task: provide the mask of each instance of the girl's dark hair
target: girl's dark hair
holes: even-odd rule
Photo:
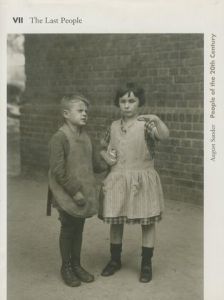
[[[135,85],[135,83],[127,83],[126,86],[127,87],[119,88],[116,94],[116,96],[114,100],[114,104],[119,107],[119,99],[127,93],[129,93],[133,92],[133,93],[137,98],[138,96],[139,102],[139,106],[140,106],[144,105],[145,101],[144,89]]]

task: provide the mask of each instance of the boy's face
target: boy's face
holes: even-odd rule
[[[88,117],[87,112],[88,112],[88,108],[86,104],[82,101],[78,101],[80,102],[71,102],[69,106],[71,107],[69,109],[65,109],[63,114],[65,119],[73,125],[78,126],[85,126],[87,122]]]
[[[122,115],[125,117],[129,118],[133,117],[138,114],[139,100],[133,93],[134,92],[129,92],[131,93],[127,93],[119,99],[119,106],[121,110]]]

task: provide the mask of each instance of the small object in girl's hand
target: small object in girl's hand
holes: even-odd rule
[[[151,129],[155,127],[155,122],[154,121],[150,121],[146,123],[146,127],[148,128],[152,128]]]
[[[147,124],[145,124],[147,130],[150,131],[157,125],[155,124],[154,120],[150,119],[150,117],[144,116],[140,116],[136,119],[139,121],[143,121]]]
[[[117,151],[115,149],[111,149],[109,152],[110,157],[112,161],[116,162],[117,156]]]
[[[117,162],[117,151],[112,149],[108,149],[107,151],[103,150],[100,153],[100,154],[102,157],[106,162],[109,166],[112,166],[116,164]]]
[[[140,121],[150,122],[150,118],[148,117],[142,116],[137,117],[137,120]]]

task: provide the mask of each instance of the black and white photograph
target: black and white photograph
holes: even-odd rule
[[[52,290],[57,291],[57,300],[77,294],[84,299],[137,299],[147,299],[152,292],[154,299],[202,299],[203,245],[203,84],[203,34],[27,34],[22,35],[8,35],[8,52],[14,51],[23,64],[10,69],[14,80],[8,83],[8,287],[8,299],[47,299],[56,298]],[[68,290],[66,286],[75,288]]]
[[[214,271],[206,259],[210,258],[206,245],[210,244],[205,232],[216,238],[212,227],[208,223],[219,209],[217,201],[209,213],[207,209],[212,191],[206,171],[206,160],[215,165],[219,159],[220,131],[216,121],[221,115],[218,110],[217,99],[219,84],[216,59],[219,36],[215,31],[208,34],[202,31],[170,30],[156,31],[146,30],[138,32],[103,30],[103,23],[101,32],[83,31],[71,32],[71,27],[80,26],[86,21],[81,14],[35,14],[23,15],[11,18],[14,30],[6,32],[5,46],[7,58],[5,79],[7,87],[6,96],[6,174],[7,178],[6,213],[6,300],[82,300],[120,299],[135,300],[194,300],[211,299],[205,296],[205,281],[214,275],[206,270]],[[23,22],[35,26],[71,26],[68,32],[36,30],[16,31],[14,27]],[[213,299],[219,300],[222,291],[218,289]],[[221,236],[222,228],[217,231]]]

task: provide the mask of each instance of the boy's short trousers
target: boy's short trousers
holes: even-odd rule
[[[85,218],[82,218],[74,217],[70,215],[69,214],[62,210],[58,210],[59,214],[59,218],[58,218],[60,221],[62,226],[64,227],[67,226],[65,227],[70,227],[84,225],[85,222]]]

